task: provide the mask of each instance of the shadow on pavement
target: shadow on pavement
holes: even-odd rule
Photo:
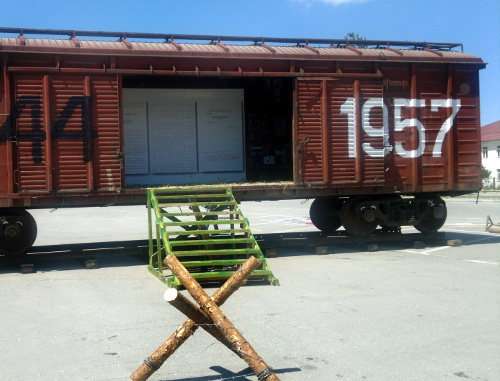
[[[236,373],[229,370],[223,367],[219,366],[211,366],[210,369],[219,373],[219,374],[209,376],[193,377],[177,379],[168,379],[168,381],[212,381],[222,380],[229,379],[235,381],[250,381],[254,378],[247,378],[251,376],[253,377],[255,376],[252,370],[248,368]],[[278,375],[286,373],[295,372],[299,372],[302,370],[299,368],[285,368],[283,369],[273,369],[274,373]],[[167,379],[165,379],[161,381],[167,381]]]

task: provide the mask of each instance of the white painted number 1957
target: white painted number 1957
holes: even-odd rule
[[[426,144],[433,144],[432,153],[432,157],[441,157],[444,138],[451,128],[454,120],[461,106],[460,99],[434,99],[430,100],[431,112],[437,112],[439,108],[451,108],[451,115],[444,121],[434,142],[426,142],[425,127],[421,121],[416,118],[406,119],[402,118],[402,108],[422,108],[426,107],[426,99],[408,99],[396,98],[394,101],[394,132],[401,132],[407,128],[415,128],[418,132],[418,146],[413,149],[406,149],[402,142],[394,141],[394,147],[395,153],[402,157],[409,158],[413,158],[420,157],[423,153]],[[370,98],[363,105],[361,109],[361,126],[364,132],[370,137],[383,139],[384,144],[384,148],[375,148],[368,142],[363,142],[362,147],[363,151],[368,155],[372,157],[382,157],[391,152],[393,148],[389,141],[388,106],[383,102],[383,98]],[[356,141],[355,124],[356,117],[354,103],[355,105],[355,98],[347,98],[346,102],[341,106],[341,113],[348,115],[349,143],[349,157],[353,158],[358,156]],[[370,113],[374,107],[381,107],[383,118],[383,129],[373,127],[370,122]]]

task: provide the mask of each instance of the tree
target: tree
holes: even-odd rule
[[[489,179],[491,175],[491,171],[486,169],[483,165],[482,167],[482,178],[485,179]]]
[[[362,36],[358,33],[350,32],[345,37],[347,44],[347,46],[351,46],[357,48],[365,48],[368,46],[364,44],[354,43],[350,43],[350,41],[354,41],[358,42],[361,41],[366,40],[366,37]]]

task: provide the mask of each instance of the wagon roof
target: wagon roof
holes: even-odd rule
[[[373,40],[316,39],[220,36],[210,35],[183,35],[144,33],[100,32],[60,30],[6,28],[0,27],[0,34],[17,34],[17,36],[0,37],[0,51],[13,52],[102,55],[151,56],[258,59],[331,60],[380,61],[444,62],[457,63],[483,63],[482,59],[464,52],[461,43],[445,43]],[[55,36],[68,36],[63,38]]]

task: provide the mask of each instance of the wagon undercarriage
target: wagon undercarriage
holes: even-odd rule
[[[388,231],[397,230],[402,226],[413,226],[418,230],[424,233],[433,233],[442,227],[446,220],[447,215],[446,202],[438,196],[426,197],[422,195],[412,198],[405,198],[390,195],[386,197],[357,196],[350,198],[318,198],[311,204],[310,215],[312,223],[319,229],[327,233],[332,233],[342,226],[351,235],[367,235],[371,233],[379,226]]]

